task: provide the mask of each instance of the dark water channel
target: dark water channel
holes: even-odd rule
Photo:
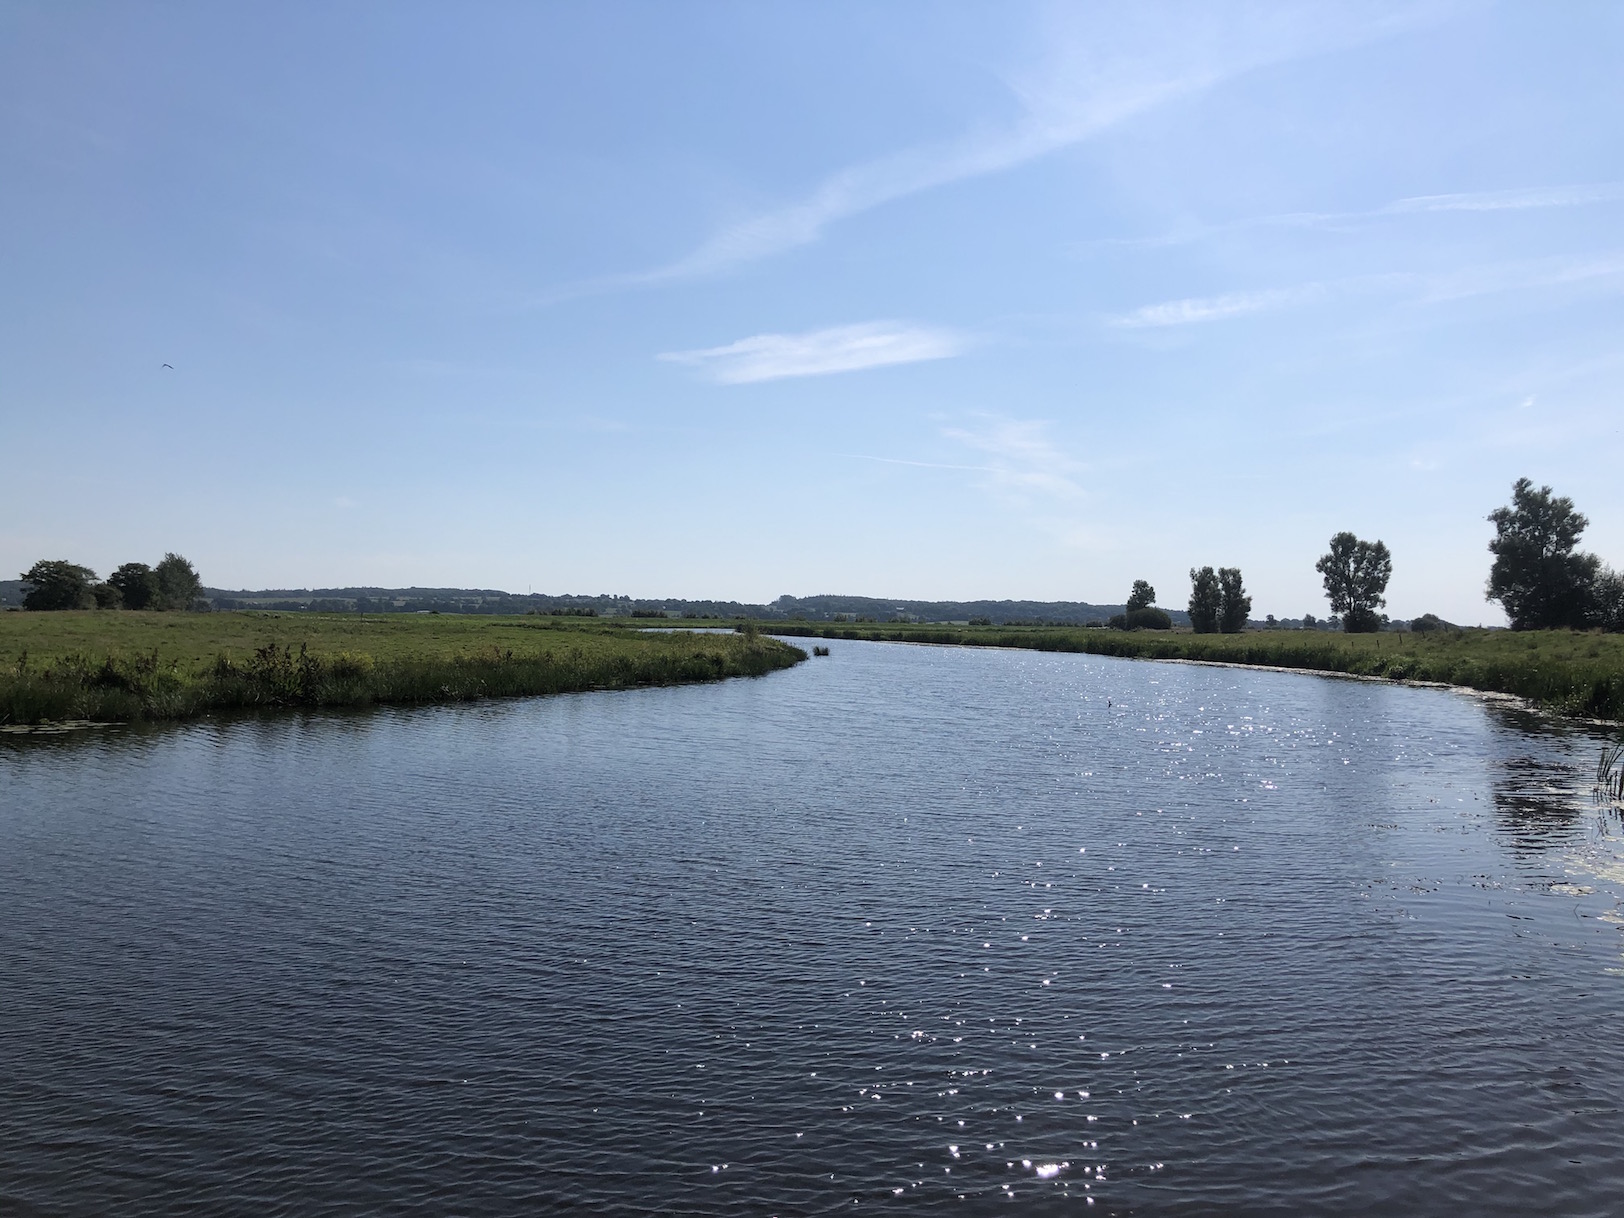
[[[753,682],[444,708],[0,739],[0,1211],[27,1215],[989,1212],[1615,1215],[1624,1201],[1624,863],[1617,815],[1589,795],[1598,737],[1459,694],[1283,674],[1069,656],[835,642],[832,656]]]

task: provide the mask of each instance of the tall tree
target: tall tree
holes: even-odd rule
[[[22,602],[26,610],[61,610],[95,608],[96,598],[91,586],[96,577],[91,569],[63,560],[40,560],[20,576],[22,580],[31,585]]]
[[[1194,631],[1202,634],[1218,632],[1223,606],[1223,595],[1218,575],[1210,565],[1199,569],[1191,568],[1190,573],[1192,587],[1188,608],[1189,617]]]
[[[152,572],[157,586],[157,593],[152,607],[163,610],[185,610],[201,595],[201,582],[190,561],[170,551]]]
[[[1588,522],[1567,497],[1555,497],[1548,485],[1535,490],[1529,478],[1519,478],[1513,487],[1512,504],[1489,513],[1488,519],[1496,526],[1496,536],[1488,545],[1494,559],[1488,583],[1487,599],[1501,602],[1514,630],[1586,626],[1600,563],[1595,556],[1576,551],[1577,543]]]
[[[121,595],[123,607],[134,610],[146,609],[152,606],[158,595],[158,582],[152,569],[145,563],[125,563],[118,567],[108,578],[107,583],[117,589]]]
[[[1217,573],[1221,594],[1221,604],[1219,628],[1222,633],[1239,633],[1245,630],[1252,602],[1250,596],[1245,595],[1241,571],[1237,568],[1220,568]]]
[[[1124,610],[1129,613],[1142,609],[1148,608],[1154,605],[1156,597],[1155,589],[1146,580],[1140,579],[1134,581]]]
[[[1378,540],[1374,543],[1358,539],[1353,533],[1344,531],[1331,538],[1330,551],[1316,563],[1316,570],[1322,574],[1325,591],[1333,612],[1341,616],[1344,630],[1351,633],[1366,633],[1380,630],[1381,620],[1376,611],[1386,604],[1384,594],[1392,569],[1391,555],[1384,543]]]

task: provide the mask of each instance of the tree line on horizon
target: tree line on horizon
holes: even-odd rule
[[[190,561],[171,551],[155,566],[137,562],[123,563],[100,583],[93,569],[64,560],[40,560],[20,576],[30,587],[23,597],[24,610],[116,609],[172,611],[192,609],[201,601],[202,583]]]
[[[1624,631],[1624,575],[1576,547],[1590,521],[1566,498],[1523,477],[1514,482],[1511,503],[1488,514],[1497,531],[1488,548],[1494,557],[1485,597],[1501,604],[1514,630],[1571,628]],[[171,551],[154,567],[140,562],[124,563],[100,583],[92,569],[64,560],[41,560],[23,573],[25,610],[105,609],[178,610],[207,607],[200,579],[190,561]],[[1349,633],[1378,632],[1387,626],[1385,592],[1392,573],[1392,555],[1382,540],[1366,541],[1345,530],[1332,536],[1329,551],[1316,562],[1333,615],[1328,624]],[[1239,568],[1205,566],[1190,569],[1189,619],[1195,633],[1237,633],[1247,628],[1251,604]],[[1155,604],[1156,590],[1143,579],[1135,581],[1123,611],[1104,624],[1121,629],[1172,629],[1172,618]],[[1412,630],[1443,629],[1451,625],[1432,613],[1411,620]],[[1311,614],[1302,619],[1305,629],[1319,626]]]
[[[1494,557],[1485,599],[1501,603],[1513,630],[1570,628],[1624,631],[1624,575],[1576,547],[1589,522],[1568,497],[1555,495],[1549,485],[1535,489],[1529,478],[1519,478],[1513,486],[1511,503],[1488,514],[1497,531],[1488,548]],[[1366,541],[1345,530],[1332,536],[1328,551],[1316,563],[1333,615],[1331,623],[1348,633],[1374,633],[1387,626],[1385,591],[1393,570],[1392,554],[1382,540]],[[1190,569],[1191,592],[1187,610],[1194,633],[1238,633],[1246,628],[1251,605],[1239,568],[1205,566]],[[1146,580],[1135,580],[1126,611],[1106,623],[1120,629],[1171,629],[1171,618],[1154,604],[1155,591]],[[1422,632],[1451,626],[1430,612],[1412,620],[1411,628]],[[1311,614],[1303,616],[1304,627],[1317,625]]]

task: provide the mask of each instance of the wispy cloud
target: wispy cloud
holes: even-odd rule
[[[1211,297],[1181,299],[1145,306],[1113,319],[1114,324],[1126,328],[1167,327],[1223,320],[1248,314],[1262,312],[1305,300],[1320,293],[1317,284],[1309,287],[1225,294]]]
[[[1603,281],[1624,277],[1624,252],[1609,251],[1585,258],[1558,258],[1510,261],[1469,267],[1451,273],[1431,275],[1421,279],[1422,290],[1417,303],[1435,304],[1512,291],[1526,291],[1573,286],[1594,286]]]
[[[1038,492],[1065,498],[1077,498],[1085,493],[1077,478],[1085,467],[1050,438],[1048,422],[988,416],[978,426],[946,428],[942,433],[946,437],[987,455],[988,463],[983,469],[992,476],[994,485],[1007,491]]]
[[[1199,225],[1150,237],[1109,237],[1083,242],[1074,247],[1079,253],[1095,248],[1160,247],[1184,245],[1234,232],[1263,228],[1343,228],[1360,223],[1421,214],[1447,212],[1496,212],[1577,207],[1624,201],[1624,182],[1614,182],[1405,197],[1371,209],[1336,212],[1291,212],[1266,214],[1214,225]]]
[[[964,337],[947,330],[881,321],[829,328],[797,334],[761,334],[718,347],[659,354],[658,359],[695,367],[720,384],[740,384],[787,378],[820,375],[947,358],[960,354],[967,344]]]
[[[919,468],[988,473],[996,472],[993,467],[982,465],[969,465],[915,460],[877,456],[868,454],[846,454],[854,459]]]
[[[1586,184],[1483,192],[1420,196],[1398,200],[1370,214],[1392,214],[1451,211],[1498,211],[1572,207],[1624,200],[1624,183]]]
[[[1144,306],[1109,319],[1114,326],[1131,329],[1170,327],[1216,321],[1360,293],[1378,292],[1398,297],[1398,302],[1418,306],[1437,305],[1497,294],[1567,288],[1608,291],[1614,281],[1624,280],[1624,252],[1607,251],[1589,257],[1518,260],[1473,265],[1452,271],[1375,273],[1282,288],[1179,299]]]
[[[616,278],[611,286],[655,283],[711,274],[817,241],[831,225],[871,209],[923,191],[988,174],[1006,171],[1089,139],[1161,104],[1203,91],[1258,67],[1377,39],[1435,17],[1438,5],[1404,4],[1345,14],[1321,6],[1281,4],[1252,8],[1193,5],[1121,6],[1085,9],[1057,8],[1042,35],[1045,54],[1005,80],[1021,110],[1011,123],[979,127],[955,139],[920,145],[834,171],[803,197],[725,227],[682,258],[651,271]]]

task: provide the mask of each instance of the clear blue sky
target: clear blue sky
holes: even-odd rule
[[[1586,546],[1624,565],[1624,5],[1603,3],[1053,5],[905,3],[189,4],[2,3],[0,20],[0,567],[9,576],[41,557],[68,557],[99,569],[180,550],[214,586],[433,585],[752,599],[821,593],[1120,601],[1138,576],[1182,606],[1192,564],[1240,565],[1261,616],[1326,612],[1313,563],[1335,530],[1385,539],[1396,558],[1388,611],[1498,622],[1483,597],[1489,512],[1522,474],[1571,495],[1592,520]]]

